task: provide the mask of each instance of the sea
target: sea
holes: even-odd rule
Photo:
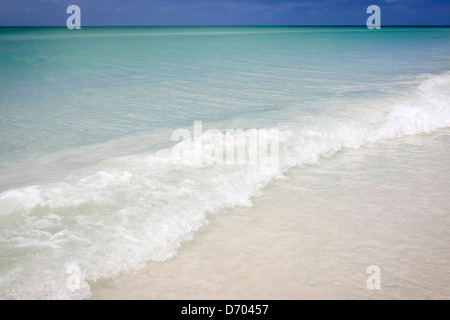
[[[38,28],[0,28],[0,299],[167,299],[430,298],[450,299],[450,27],[382,27],[379,31],[360,27],[82,27],[79,31],[58,27]],[[209,158],[212,150],[222,149],[226,138],[246,152],[243,161],[195,161],[195,157]],[[173,151],[189,144],[190,139],[204,142],[205,148],[186,150],[181,161],[173,160]],[[268,148],[275,167],[251,140],[263,137],[277,143]],[[381,272],[380,288],[371,287],[371,269]],[[177,132],[191,133],[180,138]]]

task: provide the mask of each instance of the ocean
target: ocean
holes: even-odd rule
[[[450,182],[448,166],[450,158],[450,28],[428,27],[387,27],[377,31],[361,27],[84,27],[80,30],[56,28],[0,28],[0,299],[207,298],[449,298]],[[198,163],[190,156],[177,163],[171,158],[178,139],[172,139],[175,130],[184,128],[194,136],[195,122],[202,121],[202,139],[232,136],[243,144],[249,158],[260,151],[245,140],[277,133],[277,166],[269,165],[264,156],[255,163]],[[382,271],[381,291],[366,288],[367,266],[378,265]],[[215,139],[209,139],[199,156],[218,146]],[[206,129],[218,129],[211,135]]]

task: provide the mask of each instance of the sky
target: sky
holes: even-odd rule
[[[74,4],[79,6],[81,10],[81,26],[127,26],[208,25],[365,25],[368,17],[366,10],[369,5],[378,5],[381,10],[381,25],[450,25],[450,0],[0,0],[0,26],[65,26],[69,14],[65,13],[68,6]]]

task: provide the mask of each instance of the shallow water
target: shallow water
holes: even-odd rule
[[[198,232],[194,240],[183,247],[174,258],[164,262],[150,262],[143,270],[131,275],[121,275],[114,280],[100,282],[93,285],[93,299],[419,299],[449,299],[450,277],[448,244],[450,240],[450,218],[448,214],[450,183],[448,170],[450,133],[447,129],[434,134],[406,137],[375,144],[356,150],[347,150],[329,159],[324,159],[317,165],[292,170],[286,174],[288,180],[278,180],[263,190],[263,195],[255,199],[253,208],[238,208],[229,210],[226,214],[212,217],[209,225]],[[381,268],[381,290],[369,290],[365,284],[369,275],[365,271],[372,264]]]
[[[448,28],[386,28],[372,33],[365,28],[319,28],[229,27],[223,28],[84,28],[78,33],[62,28],[0,28],[0,298],[80,299],[118,294],[105,292],[101,286],[112,278],[142,270],[143,277],[132,277],[130,285],[145,277],[160,284],[152,297],[161,298],[193,293],[195,297],[220,297],[214,274],[194,278],[198,285],[181,275],[173,292],[163,290],[181,260],[188,275],[210,250],[225,253],[212,256],[211,269],[223,268],[221,279],[231,287],[224,293],[240,298],[247,294],[238,281],[257,266],[253,282],[261,281],[264,290],[247,291],[276,298],[302,297],[304,292],[312,292],[318,297],[364,297],[364,293],[350,289],[364,287],[365,268],[372,263],[382,266],[384,293],[390,287],[408,288],[408,280],[418,296],[442,297],[441,285],[448,283],[446,245],[448,238],[447,202],[448,128],[450,124],[450,32]],[[199,154],[190,148],[182,162],[173,162],[172,131],[183,126],[193,132],[194,121],[203,121],[204,147]],[[196,159],[209,157],[208,150],[221,146],[230,135],[237,144],[226,149],[243,146],[249,158],[257,154],[257,163],[232,164],[199,164]],[[273,167],[270,157],[244,141],[258,138],[279,139],[279,164]],[[429,277],[428,281],[405,279],[404,261]],[[80,287],[72,291],[67,282],[73,270],[79,270]],[[342,294],[328,293],[327,288],[336,281],[344,284]],[[251,262],[240,267],[243,275],[231,274],[234,262],[239,265],[249,258]],[[431,257],[431,263],[418,266],[418,256]],[[249,129],[226,136],[226,129]],[[209,128],[220,128],[221,133],[204,131]],[[411,249],[420,246],[430,250],[426,252]],[[127,293],[142,289],[138,284]],[[390,265],[388,258],[401,260]],[[187,139],[176,147],[189,145]],[[371,238],[368,228],[375,225]],[[327,274],[319,277],[321,267]],[[395,294],[406,295],[400,288]],[[179,290],[183,279],[185,291]]]

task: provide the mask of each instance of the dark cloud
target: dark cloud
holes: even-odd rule
[[[445,0],[290,0],[154,0],[0,0],[0,26],[40,26],[49,25],[64,26],[67,18],[66,7],[72,4],[80,5],[82,13],[82,25],[242,25],[364,25],[367,18],[365,10],[369,5],[375,4],[381,6],[382,18],[382,25],[450,25],[450,2]]]

